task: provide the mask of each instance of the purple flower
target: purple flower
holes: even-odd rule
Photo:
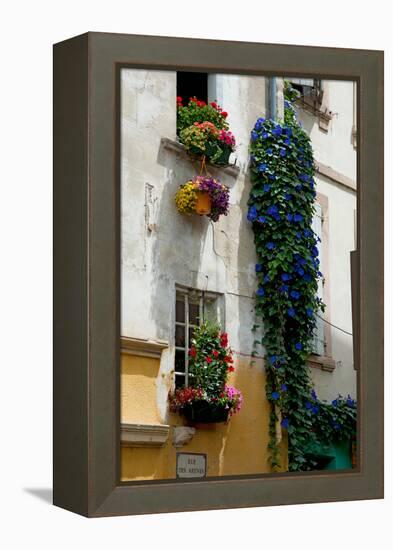
[[[266,152],[268,155],[272,155],[273,151],[271,148],[268,148],[266,151]]]
[[[272,400],[278,400],[279,398],[279,393],[275,391],[273,392],[272,392],[271,396]]]
[[[288,281],[292,279],[292,278],[291,274],[286,273],[282,273],[281,276],[282,281]]]
[[[277,137],[281,135],[283,131],[282,127],[278,124],[272,131],[273,135],[277,136]]]
[[[262,137],[265,139],[269,137],[269,133],[265,131],[262,133]]]
[[[303,215],[298,213],[294,214],[294,221],[297,222],[301,222],[303,219]]]
[[[286,155],[286,150],[283,148],[281,148],[280,151],[280,155],[281,157],[285,157]]]
[[[286,192],[284,196],[285,200],[290,200],[292,199],[292,195],[290,193]]]
[[[282,293],[284,293],[288,292],[289,288],[289,286],[285,284],[283,285],[281,285],[280,289],[279,287],[279,291]]]
[[[254,130],[252,130],[251,133],[251,139],[252,141],[256,141],[258,138],[259,137],[257,132]]]
[[[307,307],[306,310],[307,315],[309,318],[313,317],[313,309],[309,307]]]
[[[261,272],[263,268],[262,264],[256,264],[255,267],[255,271],[257,272]]]
[[[258,171],[261,172],[265,172],[267,169],[267,164],[265,163],[261,163],[258,168]]]
[[[289,420],[286,418],[285,418],[281,421],[281,425],[284,429],[288,429],[289,425]]]
[[[273,250],[275,247],[275,243],[273,242],[269,242],[266,244],[266,248],[270,250]]]
[[[311,393],[312,399],[316,400],[317,399],[317,395],[314,389],[311,391]]]
[[[318,248],[315,246],[313,246],[311,250],[311,254],[313,257],[317,257],[318,255]]]
[[[268,274],[264,276],[264,282],[270,282],[270,278]]]
[[[267,220],[266,217],[261,215],[261,217],[260,215],[257,219],[258,222],[264,224],[262,223],[266,223]]]
[[[300,351],[302,348],[302,344],[299,342],[298,341],[295,345],[296,350]]]
[[[263,297],[265,295],[265,291],[263,287],[259,287],[256,293],[258,296]]]
[[[303,268],[299,267],[297,270],[298,275],[303,276],[304,274],[305,273]]]
[[[293,290],[290,292],[290,296],[295,299],[296,299],[296,300],[300,298],[300,292],[296,290]]]
[[[289,213],[287,215],[287,220],[290,222],[292,222],[294,218],[293,214]]]
[[[286,384],[282,384],[281,387],[281,391],[285,392],[286,390],[287,392],[287,386]]]
[[[308,411],[309,410],[311,409],[313,405],[312,404],[311,402],[307,401],[306,400],[305,407]]]
[[[271,187],[271,185],[269,184],[265,184],[263,187],[263,191],[266,192],[270,191]]]

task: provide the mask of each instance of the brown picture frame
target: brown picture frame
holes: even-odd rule
[[[54,397],[53,420],[54,504],[89,517],[366,499],[383,498],[383,51],[373,51],[99,33],[92,32],[54,45]],[[358,129],[358,254],[352,258],[353,281],[357,284],[353,306],[354,313],[355,356],[357,360],[359,413],[357,468],[352,471],[269,474],[235,477],[121,483],[119,468],[120,437],[119,376],[120,307],[119,294],[119,218],[118,75],[121,67],[132,67],[263,75],[313,76],[328,79],[357,81]]]

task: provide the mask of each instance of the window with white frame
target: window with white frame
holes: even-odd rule
[[[314,331],[313,348],[313,354],[322,356],[326,354],[326,347],[325,328],[321,310],[319,310],[316,315],[316,326]],[[321,269],[323,271],[323,249],[322,242],[323,214],[322,207],[319,203],[315,203],[315,212],[312,223],[312,228],[318,240],[317,245]],[[320,278],[318,281],[318,297],[323,301],[324,285],[324,279]]]
[[[181,387],[191,385],[191,376],[188,371],[188,352],[191,346],[191,342],[195,328],[201,324],[203,320],[220,323],[223,329],[223,298],[221,294],[179,287],[176,290],[175,340],[175,383],[176,387]]]

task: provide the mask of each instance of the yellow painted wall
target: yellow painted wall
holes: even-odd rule
[[[155,382],[159,369],[159,360],[122,354],[121,370],[122,422],[145,423],[166,423],[171,425],[169,439],[163,447],[155,448],[121,447],[121,470],[122,480],[169,479],[176,477],[176,452],[207,453],[207,476],[239,475],[269,472],[267,447],[268,438],[269,407],[265,395],[265,374],[260,364],[251,365],[250,360],[242,358],[235,363],[235,372],[230,374],[229,383],[242,391],[244,398],[243,406],[240,412],[232,416],[228,423],[206,424],[196,424],[196,434],[187,445],[177,449],[172,446],[172,431],[174,426],[186,424],[182,416],[170,413],[168,419],[159,419],[156,404],[156,386]],[[286,440],[282,440],[283,470],[287,465]]]

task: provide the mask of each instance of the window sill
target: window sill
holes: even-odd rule
[[[331,357],[326,356],[310,355],[307,361],[307,365],[312,368],[318,368],[324,371],[328,372],[332,372],[336,369],[336,364],[335,360]]]
[[[161,424],[135,424],[121,423],[121,445],[124,447],[162,447],[167,442],[169,434],[169,425]]]
[[[184,145],[177,141],[172,139],[163,137],[161,140],[161,146],[168,151],[173,152],[181,156],[187,160],[192,163],[200,163],[199,159],[194,159],[188,154],[186,149]],[[220,173],[224,173],[236,179],[240,173],[240,167],[235,164],[232,164],[224,166],[220,166],[208,163],[206,163],[212,171],[216,171]]]
[[[147,339],[142,339],[125,337],[121,337],[121,352],[127,354],[136,355],[144,357],[160,358],[161,354],[164,349],[168,348],[168,342],[163,341],[159,341]]]

